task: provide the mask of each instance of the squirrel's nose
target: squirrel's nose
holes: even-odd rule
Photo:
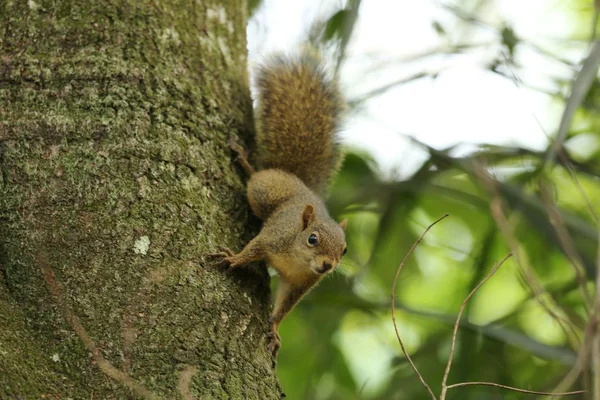
[[[332,269],[333,266],[332,263],[331,263],[324,261],[321,269],[323,273],[324,273]]]

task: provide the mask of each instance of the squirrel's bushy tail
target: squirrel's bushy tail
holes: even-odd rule
[[[257,125],[258,163],[262,169],[275,168],[290,172],[297,176],[310,188],[318,193],[323,194],[340,165],[342,157],[337,135],[344,103],[336,80],[328,77],[317,54],[306,51],[296,56],[273,55],[256,70],[256,83],[258,91]]]

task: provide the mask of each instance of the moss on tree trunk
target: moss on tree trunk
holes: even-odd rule
[[[246,208],[243,181],[232,164],[225,140],[230,134],[247,135],[253,131],[246,64],[246,3],[235,0],[169,1],[112,0],[102,1],[1,1],[0,7],[0,398],[54,398],[158,398],[257,399],[280,398],[281,392],[264,344],[269,306],[268,275],[257,267],[227,273],[212,267],[206,254],[222,244],[238,249],[245,238]]]

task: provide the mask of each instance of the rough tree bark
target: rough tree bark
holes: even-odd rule
[[[226,273],[213,267],[206,254],[222,244],[238,249],[247,236],[244,229],[247,213],[243,181],[226,147],[226,138],[233,133],[243,136],[253,132],[246,60],[246,4],[237,0],[158,1],[118,0],[84,2],[76,0],[2,0],[0,8],[0,398],[148,398],[265,399],[282,397],[264,342],[269,308],[268,274],[260,267]]]

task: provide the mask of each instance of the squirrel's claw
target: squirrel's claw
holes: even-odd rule
[[[219,247],[220,252],[216,253],[211,253],[220,256],[227,257],[231,257],[235,255],[235,253],[229,248],[224,246],[220,246],[222,247]]]
[[[279,349],[281,345],[281,338],[277,330],[277,325],[274,324],[274,315],[269,315],[268,322],[271,327],[270,332],[266,335],[267,343],[267,348],[271,353],[276,360],[277,354]],[[274,363],[275,365],[275,360]]]
[[[280,335],[275,331],[273,330],[266,335],[267,343],[266,342],[267,348],[276,359],[277,355],[277,354],[281,345],[281,340]]]
[[[211,257],[215,258],[219,258],[221,259],[217,261],[217,265],[219,265],[223,267],[229,267],[232,263],[231,256],[232,258],[235,254],[232,250],[227,247],[221,247],[218,249],[222,251],[213,253],[209,253],[208,256]]]

